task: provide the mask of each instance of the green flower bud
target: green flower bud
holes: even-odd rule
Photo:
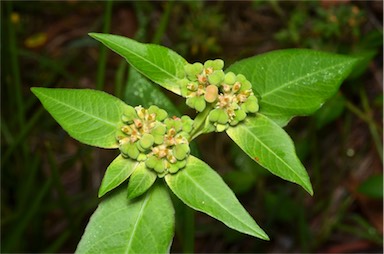
[[[240,122],[238,120],[234,119],[229,123],[231,126],[234,126],[238,124]]]
[[[215,85],[210,85],[206,87],[206,92],[204,96],[204,98],[208,103],[212,103],[217,100],[218,94],[218,87]]]
[[[164,122],[164,123],[166,126],[168,130],[172,128],[177,132],[179,132],[182,128],[182,123],[180,119],[175,119],[167,118]]]
[[[145,162],[146,167],[153,169],[154,169],[157,164],[162,162],[161,161],[161,160],[156,157],[157,156],[151,155],[153,156],[149,156]]]
[[[246,108],[247,112],[254,113],[256,113],[259,109],[258,101],[256,97],[252,95],[251,96],[246,99],[248,100],[244,103],[246,106]]]
[[[225,74],[224,81],[225,84],[232,85],[236,82],[236,76],[233,72],[229,72]]]
[[[158,173],[163,173],[166,167],[165,168],[165,163],[164,159],[159,159],[159,162],[155,165],[153,169]]]
[[[214,69],[215,70],[222,70],[224,66],[224,61],[221,59],[217,59],[213,61],[212,66]]]
[[[217,132],[221,132],[225,131],[228,127],[228,124],[222,125],[224,124],[217,124],[216,126],[216,130]]]
[[[154,139],[154,143],[158,145],[162,144],[164,141],[164,134],[160,134],[162,135],[153,135]]]
[[[193,123],[194,123],[192,119],[188,116],[184,115],[181,118],[182,126],[182,130],[187,133],[191,132],[192,131]]]
[[[242,82],[241,91],[243,91],[251,89],[252,87],[251,83],[247,80],[246,80]]]
[[[137,158],[136,160],[142,162],[140,161],[145,161],[147,159],[147,155],[146,154],[140,153]]]
[[[138,149],[134,143],[126,142],[128,143],[125,143],[120,146],[120,150],[123,154],[124,155],[136,160],[140,153]]]
[[[193,67],[193,74],[195,75],[200,74],[203,70],[203,64],[202,64],[198,62],[197,62],[192,65]]]
[[[224,72],[221,70],[217,70],[215,71],[211,74],[208,76],[208,80],[210,84],[218,86],[216,85],[219,85],[221,83],[224,77]]]
[[[179,171],[179,167],[177,165],[173,164],[172,164],[168,170],[169,173],[173,174]]]
[[[213,60],[207,60],[206,62],[205,60],[204,67],[205,68],[211,68],[212,67],[213,69],[214,62],[213,64]]]
[[[155,105],[151,105],[147,110],[148,113],[151,114],[157,114],[157,112],[159,109],[159,107]]]
[[[217,122],[220,115],[220,112],[223,110],[221,109],[215,109],[211,111],[209,115],[209,117],[208,117],[211,122]]]
[[[185,167],[187,163],[187,159],[182,160],[178,161],[177,160],[176,164],[178,167],[180,169]]]
[[[187,144],[178,144],[173,147],[173,151],[172,149],[173,154],[177,160],[182,160],[186,158],[190,151],[189,145]]]
[[[168,173],[169,172],[165,171],[161,173],[157,173],[157,176],[160,178],[162,178],[168,174]]]
[[[162,121],[168,117],[168,113],[164,110],[163,109],[159,109],[156,115],[156,120],[158,121]]]
[[[190,97],[186,99],[186,103],[189,107],[194,108],[195,108],[195,105],[197,97]]]
[[[236,80],[241,83],[242,83],[247,80],[245,76],[243,74],[240,74],[236,75]]]
[[[184,97],[186,97],[188,93],[189,89],[188,90],[187,86],[190,81],[187,79],[185,78],[180,80],[179,79],[178,83],[181,90],[181,95]]]
[[[192,64],[187,64],[184,66],[184,70],[185,72],[188,76],[190,75],[194,75],[194,68]]]
[[[139,141],[141,147],[145,148],[143,149],[147,149],[149,148],[153,145],[154,141],[154,139],[153,135],[147,133],[143,134],[143,135]]]
[[[164,135],[166,132],[166,126],[160,123],[157,123],[153,128],[150,133],[153,135]]]
[[[217,121],[220,124],[225,124],[227,123],[229,119],[228,115],[224,110],[220,110],[220,113],[218,118]]]
[[[235,111],[235,118],[233,118],[239,122],[245,119],[246,117],[246,112],[244,111],[245,110],[239,109]]]
[[[206,101],[205,103],[204,97],[200,96],[202,97],[196,97],[195,105],[194,106],[196,107],[194,107],[197,111],[201,112],[205,109],[206,105]]]
[[[123,114],[121,118],[122,121],[129,124],[133,123],[133,119],[137,118],[138,117],[137,114],[136,110],[132,107],[131,106],[127,106],[125,109]]]

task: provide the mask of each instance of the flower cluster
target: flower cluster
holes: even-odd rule
[[[186,160],[190,152],[189,145],[189,134],[192,129],[193,120],[186,116],[169,118],[166,111],[155,106],[152,106],[147,109],[140,106],[136,107],[128,107],[121,119],[123,123],[118,132],[117,137],[121,153],[124,157],[133,159],[139,161],[144,162],[147,167],[156,171],[159,177],[163,177],[168,173],[175,173],[186,165]]]
[[[200,112],[206,108],[207,104],[211,104],[213,108],[209,114],[208,118],[210,123],[215,127],[216,131],[225,131],[229,126],[233,126],[245,119],[248,113],[256,113],[259,109],[257,97],[253,93],[251,84],[244,75],[240,74],[237,75],[232,72],[224,73],[223,70],[224,62],[220,59],[206,61],[204,65],[200,63],[188,64],[185,66],[186,78],[180,81],[180,85],[182,96],[186,97],[186,104]]]

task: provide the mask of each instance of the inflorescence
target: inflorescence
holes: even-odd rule
[[[210,104],[213,108],[209,114],[208,119],[215,127],[216,131],[224,131],[230,126],[234,126],[246,118],[248,113],[256,113],[259,108],[257,99],[252,90],[252,85],[243,74],[234,74],[233,72],[223,73],[224,62],[220,59],[206,61],[204,64],[199,63],[189,64],[185,65],[186,77],[179,82],[182,96],[186,97],[186,103],[189,107],[193,108],[199,112],[201,112]]]
[[[129,106],[121,119],[123,123],[118,132],[117,137],[121,153],[124,157],[143,162],[145,163],[146,167],[155,170],[160,178],[169,173],[175,173],[180,169],[185,167],[187,158],[190,152],[189,143],[189,134],[192,129],[193,120],[187,116],[169,118],[166,111],[155,106],[150,106],[147,110],[140,106],[134,108]]]
[[[193,121],[189,116],[175,117],[169,118],[166,111],[155,106],[151,106],[147,109],[140,106],[134,107],[128,106],[121,119],[122,123],[117,133],[117,139],[122,156],[145,163],[146,167],[155,171],[159,177],[164,177],[167,173],[173,174],[185,167],[190,153],[189,141],[193,132]],[[252,85],[243,74],[223,73],[224,62],[220,59],[206,61],[204,64],[198,63],[184,65],[186,77],[179,81],[181,95],[185,97],[187,105],[199,112],[208,109],[206,123],[210,130],[215,130],[219,132],[226,130],[229,126],[234,126],[245,119],[248,113],[255,113],[259,110],[258,101],[252,90]]]

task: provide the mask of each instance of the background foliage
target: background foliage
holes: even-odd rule
[[[132,104],[148,104],[157,99],[164,103],[170,101],[155,96],[148,91],[165,90],[138,79],[123,60],[88,36],[88,32],[108,32],[131,37],[143,42],[159,43],[175,50],[190,62],[219,57],[224,59],[227,66],[239,59],[280,48],[303,47],[360,56],[365,58],[341,88],[340,92],[312,117],[296,118],[286,127],[295,142],[297,151],[311,177],[315,194],[312,198],[297,186],[274,177],[251,160],[224,134],[212,134],[200,137],[195,152],[220,174],[231,187],[245,207],[272,239],[266,242],[238,233],[209,217],[181,206],[176,206],[176,237],[171,251],[221,252],[382,252],[383,217],[382,198],[382,108],[383,104],[382,71],[382,1],[365,2],[345,1],[284,2],[272,1],[227,2],[223,1],[207,2],[197,1],[187,2],[91,2],[75,1],[53,2],[1,2],[2,21],[1,52],[2,111],[1,120],[1,252],[73,252],[92,213],[98,204],[97,191],[106,168],[118,152],[94,148],[81,144],[69,137],[41,106],[30,92],[30,86],[81,88],[97,88],[113,94]],[[166,92],[166,96],[176,104],[175,113],[184,112],[193,115],[176,95]],[[144,94],[145,102],[139,102]]]

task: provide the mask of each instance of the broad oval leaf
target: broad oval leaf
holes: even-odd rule
[[[117,187],[127,179],[128,179],[138,166],[139,162],[129,159],[122,157],[124,156],[118,155],[120,156],[116,157],[108,167],[103,178],[99,191],[98,196],[101,197],[108,192]]]
[[[45,108],[70,136],[83,143],[94,146],[104,148],[117,148],[118,144],[115,136],[121,116],[127,106],[123,101],[113,96],[101,91],[87,89],[31,88],[32,92],[37,96]]]
[[[182,169],[175,174],[170,174],[166,175],[165,180],[172,191],[187,205],[196,210],[201,211],[221,221],[229,227],[236,230],[265,240],[269,240],[268,236],[256,223],[240,203],[230,188],[225,183],[219,175],[204,162],[193,156],[189,156],[186,167]]]
[[[129,73],[125,94],[124,100],[132,106],[136,106],[140,105],[145,108],[149,108],[150,106],[155,105],[167,111],[170,116],[181,116],[181,114],[177,108],[172,102],[156,85],[151,82],[141,74],[134,68],[130,68]]]
[[[171,245],[174,233],[174,209],[168,192],[163,184],[155,184],[145,195],[133,200],[126,200],[126,188],[119,188],[101,202],[97,209],[92,216],[76,249],[76,253],[109,253],[113,254],[126,253],[168,253]]]
[[[316,111],[329,98],[336,93],[342,81],[348,76],[357,60],[351,57],[305,49],[287,49],[285,50],[277,50],[239,61],[230,66],[227,70],[245,75],[252,84],[254,92],[259,95],[260,113],[261,113],[276,121],[281,126],[285,125],[293,116],[300,116],[309,115]]]
[[[278,124],[261,114],[257,114],[256,116],[245,119],[243,123],[237,125],[237,126],[228,128],[226,132],[233,141],[247,154],[254,160],[274,174],[284,179],[298,184],[304,188],[309,194],[313,195],[313,191],[308,174],[296,154],[294,144],[289,136]]]
[[[187,62],[184,58],[172,50],[162,46],[153,44],[144,44],[128,38],[116,35],[95,33],[89,33],[90,36],[98,40],[111,49],[126,59],[134,68],[154,82],[175,93],[180,95],[180,89],[177,81],[185,76],[184,66]]]
[[[153,184],[157,178],[157,174],[152,170],[147,168],[145,165],[145,163],[141,162],[137,168],[133,173],[130,178],[128,185],[128,199],[132,199],[137,197],[141,195],[149,189]]]

